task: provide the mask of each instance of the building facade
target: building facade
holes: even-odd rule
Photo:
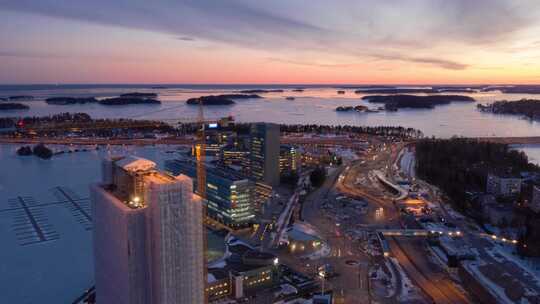
[[[279,163],[280,173],[296,171],[300,168],[300,156],[299,152],[295,146],[289,145],[280,145],[280,156]]]
[[[540,213],[540,186],[538,185],[533,185],[532,196],[530,207],[531,209],[532,210],[537,213]]]
[[[277,186],[279,183],[279,161],[280,139],[280,134],[279,125],[270,123],[255,123],[257,124],[252,124],[250,132],[250,165],[251,177],[258,181],[262,181],[272,186]]]
[[[91,185],[91,198],[95,222],[94,231],[94,259],[96,290],[96,299],[98,303],[202,303],[204,299],[204,248],[203,240],[202,203],[199,197],[194,195],[192,180],[185,175],[174,177],[157,171],[155,163],[144,159],[133,157],[125,157],[105,160],[103,164],[103,184]]]
[[[253,200],[255,187],[255,183],[236,171],[230,169],[206,166],[206,191],[207,209],[208,215],[232,228],[241,228],[249,226],[254,222],[255,213]],[[193,178],[194,187],[197,188],[196,169],[196,163],[192,161],[180,160],[170,160],[165,163],[166,170],[174,175],[183,174]]]
[[[521,191],[522,179],[518,177],[508,176],[500,176],[492,174],[488,174],[487,178],[486,187],[486,192],[490,194],[507,196],[508,195],[512,195],[519,194]]]

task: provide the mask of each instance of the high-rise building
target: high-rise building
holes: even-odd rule
[[[280,145],[280,154],[279,163],[280,173],[290,172],[299,170],[300,165],[300,155],[298,150],[294,146],[290,145]]]
[[[150,303],[154,304],[171,303],[203,303],[206,278],[204,278],[204,247],[203,240],[202,203],[199,197],[194,195],[192,180],[184,175],[173,177],[156,170],[156,164],[144,159],[133,157],[107,159],[103,163],[103,183],[91,185],[91,199],[93,208],[94,228],[94,257],[96,296],[97,303]]]
[[[255,214],[253,198],[254,194],[255,183],[242,174],[228,168],[223,168],[206,165],[206,187],[207,211],[209,216],[233,228],[241,228],[251,225],[254,221]],[[192,161],[179,159],[166,161],[165,166],[167,171],[172,175],[183,174],[193,178],[194,188],[197,189],[196,168],[196,163]]]
[[[279,125],[270,123],[256,123],[251,126],[250,135],[250,165],[251,175],[255,180],[262,181],[272,186],[277,186],[279,183],[279,168],[280,134]]]

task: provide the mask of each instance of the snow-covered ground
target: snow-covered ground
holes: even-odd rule
[[[414,153],[413,151],[409,149],[404,149],[406,150],[402,150],[403,152],[400,159],[400,167],[403,172],[408,176],[412,178],[415,178],[415,162]]]
[[[400,289],[401,291],[398,297],[399,301],[404,302],[415,300],[420,298],[418,290],[411,281],[401,266],[396,258],[392,257],[391,256],[390,260],[398,272],[401,279],[401,285]]]
[[[165,153],[173,147],[119,147],[58,155],[49,160],[42,160],[34,156],[20,157],[16,155],[17,145],[0,145],[0,241],[2,245],[0,251],[0,303],[39,303],[45,301],[49,303],[70,303],[74,300],[93,284],[93,256],[91,224],[79,220],[85,217],[74,211],[70,203],[62,202],[57,190],[58,186],[75,198],[85,212],[91,215],[88,199],[88,187],[90,183],[99,181],[101,177],[100,159],[107,155],[133,154],[153,160],[161,167],[165,159],[176,156],[174,153]],[[21,238],[14,229],[14,225],[20,220],[26,226],[30,225],[25,214],[21,215],[22,209],[8,210],[19,203],[9,201],[20,196],[29,202],[31,215],[38,221],[38,225],[50,237],[50,241],[40,242],[30,245],[22,246]],[[223,244],[213,245],[214,241],[220,242],[219,238],[208,238],[212,256],[221,256]],[[54,149],[67,149],[58,146]]]

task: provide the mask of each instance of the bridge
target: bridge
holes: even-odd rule
[[[440,236],[445,234],[451,236],[459,237],[464,234],[460,231],[435,230],[413,229],[379,229],[375,231],[385,236],[393,236],[416,237]]]

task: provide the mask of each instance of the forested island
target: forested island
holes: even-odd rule
[[[44,101],[48,104],[57,105],[65,105],[78,104],[95,103],[99,101],[94,97],[50,97],[52,98],[48,98]]]
[[[426,96],[408,95],[368,95],[361,98],[371,103],[383,103],[386,110],[396,110],[400,108],[423,108],[430,109],[438,105],[448,104],[454,101],[475,102],[474,98],[468,96],[456,95],[430,95]]]
[[[29,109],[29,106],[23,104],[17,103],[0,103],[0,110],[25,110]]]
[[[423,94],[432,94],[453,92],[456,93],[475,93],[481,88],[476,88],[457,86],[436,86],[438,87],[424,88],[403,88],[389,87],[369,88],[365,88],[359,89],[354,92],[357,94]]]
[[[140,97],[128,97],[128,95],[139,94],[144,94],[142,93],[133,93],[129,94],[124,94],[119,97],[109,98],[99,100],[94,97],[56,97],[48,98],[45,100],[47,104],[58,105],[69,105],[78,104],[97,103],[103,105],[118,105],[141,104],[160,104],[160,101],[152,98]],[[144,96],[142,95],[135,95],[138,96]]]
[[[519,115],[535,120],[540,120],[540,100],[532,99],[520,99],[522,100],[510,101],[505,101],[507,100],[492,102],[494,103],[483,105],[478,103],[477,107],[480,111],[485,112],[496,114],[500,114]]]
[[[268,90],[262,89],[254,89],[252,90],[241,90],[240,93],[245,94],[251,94],[268,93],[282,93],[285,91],[281,89],[272,89]]]
[[[110,106],[119,105],[144,104],[161,104],[161,101],[154,99],[150,98],[146,98],[124,97],[118,97],[116,98],[110,98],[99,100],[98,103],[102,105],[108,105]]]
[[[27,95],[15,95],[17,96],[12,96],[8,97],[8,100],[13,101],[24,101],[33,100],[34,98],[33,96]]]
[[[224,94],[222,95],[213,95],[203,96],[196,98],[190,98],[185,102],[189,105],[198,105],[202,101],[202,105],[230,105],[235,104],[234,99],[251,99],[262,98],[261,96],[254,94]]]
[[[539,167],[529,162],[525,153],[511,149],[508,145],[504,144],[485,142],[480,142],[476,140],[459,138],[450,139],[424,139],[416,142],[416,172],[420,178],[440,188],[450,199],[457,208],[463,211],[469,207],[467,192],[483,192],[486,188],[486,177],[489,172],[505,172],[509,174],[517,174],[524,172],[540,171]]]
[[[358,106],[338,106],[336,109],[337,112],[348,112],[352,111],[361,112],[365,112],[369,109],[365,106],[361,105],[356,105]]]
[[[34,145],[33,149],[29,146],[23,146],[18,149],[16,153],[20,156],[26,156],[35,155],[43,159],[49,159],[53,156],[53,152],[43,144],[39,144],[35,146]]]
[[[501,91],[502,93],[513,94],[540,94],[540,85],[516,85],[514,86],[492,86],[484,88],[483,91]]]
[[[146,98],[155,99],[159,96],[158,95],[157,93],[146,93],[134,92],[130,92],[132,93],[121,94],[120,97],[123,98]]]

